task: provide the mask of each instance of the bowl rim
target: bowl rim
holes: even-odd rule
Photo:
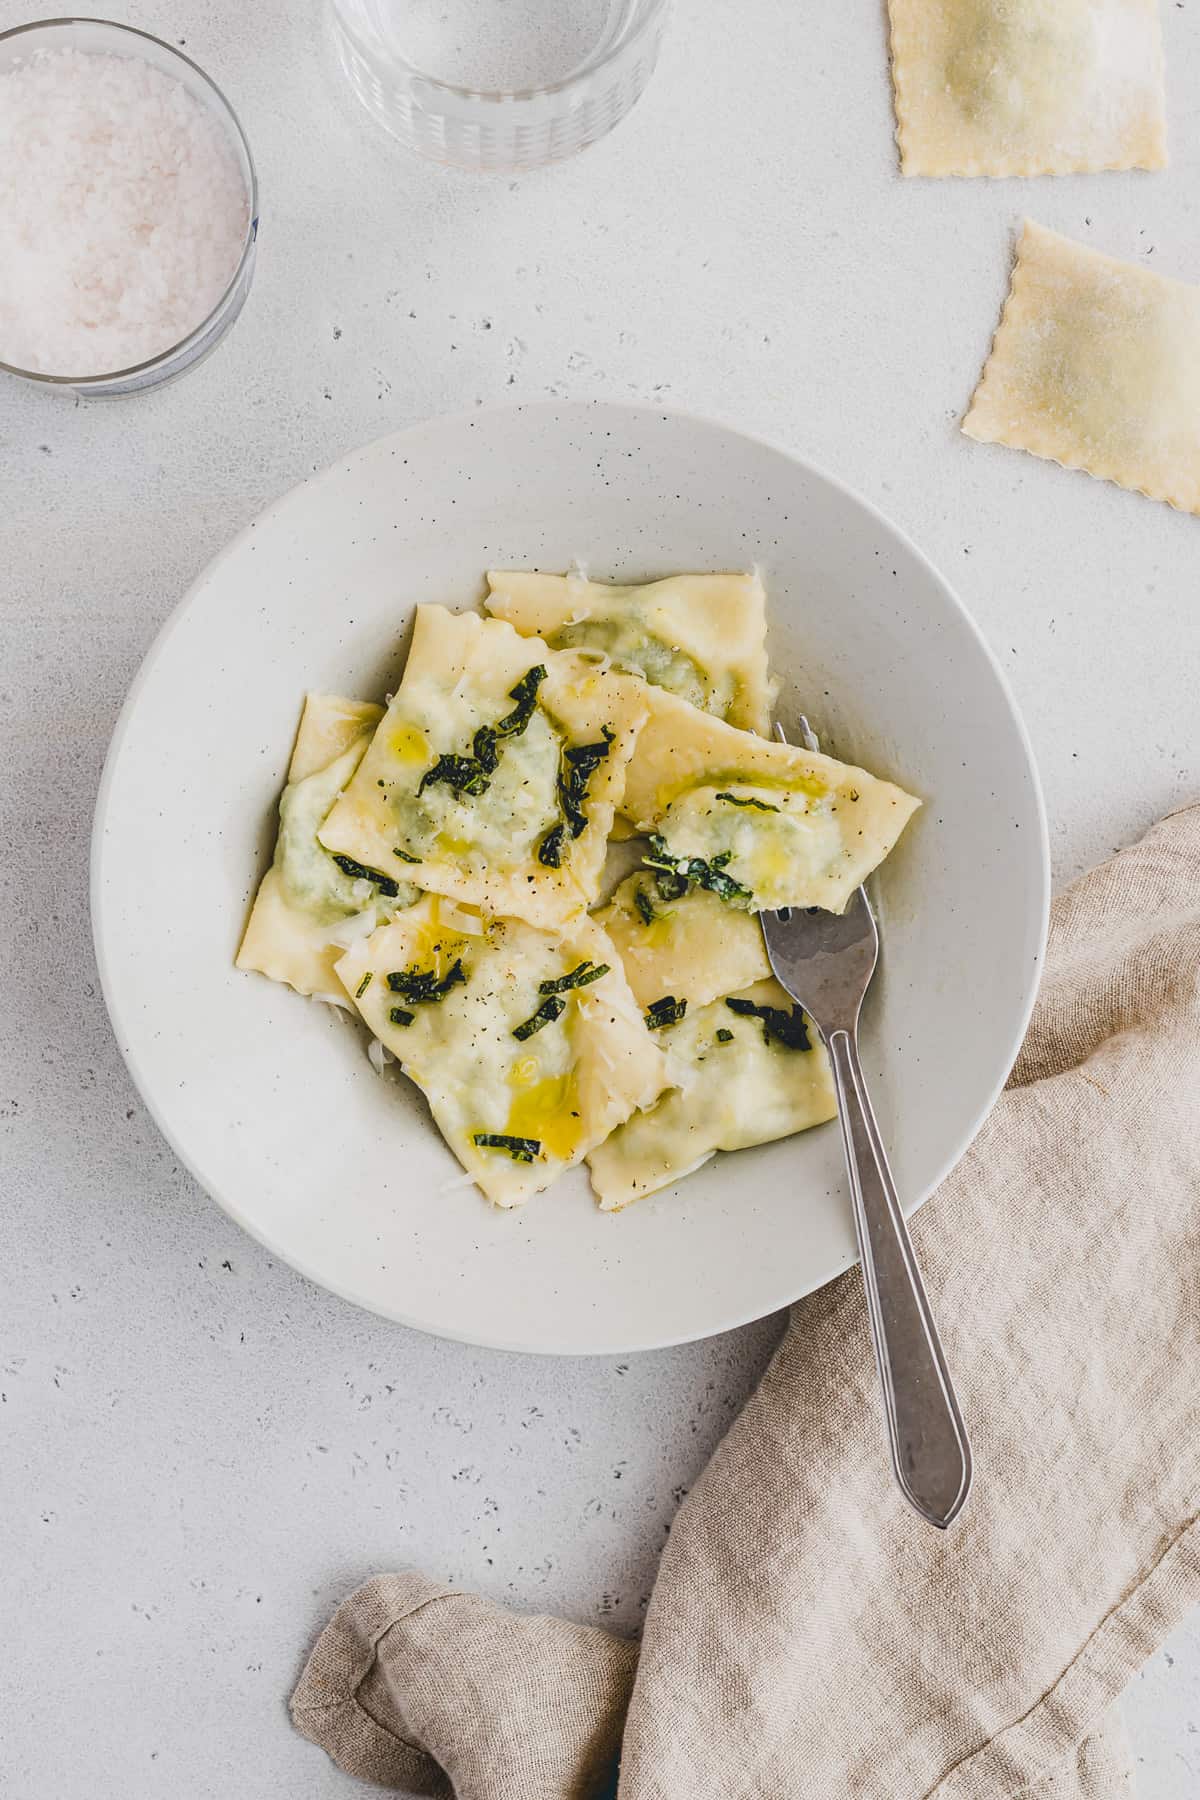
[[[392,60],[407,80],[435,95],[450,97],[469,106],[488,107],[535,101],[566,93],[598,74],[640,42],[662,22],[671,5],[671,0],[647,0],[646,9],[630,36],[589,57],[556,81],[530,87],[506,89],[486,89],[450,82],[431,75],[400,53],[388,52]],[[361,35],[350,23],[336,0],[331,0],[338,25],[361,55],[368,59],[370,52]]]
[[[237,112],[219,85],[201,66],[175,46],[150,33],[125,23],[94,16],[70,15],[30,21],[0,32],[0,45],[35,31],[87,25],[100,27],[124,37],[147,41],[193,71],[216,97],[218,108],[232,125],[232,134],[245,156],[249,176],[247,224],[242,248],[234,271],[215,304],[191,331],[162,351],[133,365],[83,376],[60,375],[31,370],[0,358],[0,372],[46,386],[85,390],[132,378],[165,365],[201,339],[223,310],[240,283],[256,243],[259,218],[259,188],[257,171],[249,140]]]
[[[1037,825],[1036,954],[1026,960],[1021,1004],[992,1087],[925,1187],[900,1201],[904,1217],[909,1220],[943,1183],[972,1145],[1004,1088],[1026,1034],[1044,971],[1051,893],[1051,870],[1048,825],[1040,774],[1029,734],[1004,670],[976,622],[942,574],[905,531],[856,490],[776,439],[744,429],[720,417],[646,403],[547,399],[436,414],[369,441],[289,487],[243,527],[200,571],[162,624],[133,679],[114,726],[97,791],[89,855],[89,906],[98,976],[116,1041],[137,1091],[161,1134],[204,1193],[266,1250],[315,1285],[376,1316],[447,1340],[509,1353],[574,1356],[626,1355],[665,1349],[739,1329],[770,1314],[753,1309],[720,1318],[700,1333],[646,1338],[632,1346],[617,1336],[585,1347],[436,1326],[407,1308],[384,1308],[364,1300],[346,1283],[335,1280],[249,1219],[238,1204],[212,1191],[153,1099],[115,993],[106,950],[107,927],[102,868],[107,817],[121,753],[139,701],[168,642],[192,610],[212,576],[302,490],[335,474],[344,475],[383,444],[398,442],[433,425],[477,427],[481,414],[593,414],[610,409],[732,434],[776,454],[855,503],[906,547],[963,621],[999,687],[1024,755]],[[812,1281],[779,1303],[779,1311],[826,1286],[860,1260],[855,1254],[837,1258]]]

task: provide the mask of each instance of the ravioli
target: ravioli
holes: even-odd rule
[[[733,908],[709,891],[696,887],[671,900],[664,898],[651,871],[638,871],[619,884],[608,904],[593,915],[619,953],[635,1001],[644,1010],[664,995],[685,999],[689,1007],[701,1007],[715,998],[770,977],[771,971],[760,925],[754,914]]]
[[[767,670],[765,592],[756,574],[679,575],[642,585],[616,585],[593,581],[581,576],[493,570],[488,575],[487,609],[526,635],[540,636],[553,648],[576,648],[608,655],[616,666],[643,676],[647,682],[737,726],[761,733],[769,732],[772,697]]]
[[[355,773],[384,709],[338,696],[307,696],[285,787],[279,803],[279,826],[273,863],[261,882],[236,960],[238,968],[261,972],[305,995],[341,996],[334,966],[344,951],[347,921],[358,915],[369,930],[417,897],[417,889],[391,871],[377,872],[378,880],[346,871],[318,841],[317,832],[337,798]]]
[[[489,1201],[509,1209],[541,1191],[640,1107],[652,1104],[666,1082],[666,1058],[645,1027],[611,943],[594,921],[579,915],[559,934],[513,918],[474,917],[434,896],[429,896],[344,954],[337,974],[373,1033],[399,1058],[405,1073],[422,1088],[444,1139]]]
[[[1158,169],[1166,164],[1163,64],[1157,0],[890,0],[893,73],[902,171],[906,175],[1011,176],[1137,168]]]
[[[733,1151],[781,1138],[836,1117],[836,1099],[828,1058],[814,1030],[776,981],[768,979],[698,1008],[688,1007],[682,1018],[661,1031],[673,1085],[653,1106],[634,1115],[588,1155],[592,1183],[604,1211],[615,1211],[694,1172],[718,1150]]]
[[[919,802],[897,786],[830,757],[743,733],[670,696],[662,696],[644,727],[627,778],[623,808],[640,830],[654,834],[650,858],[662,866],[664,885],[698,881],[734,905],[758,910],[798,904],[840,912],[857,886],[887,856]]]
[[[1112,258],[1026,220],[1001,326],[961,429],[977,441],[1001,443],[1114,482],[1192,513],[1200,513],[1200,288]]]
[[[546,927],[561,923],[596,900],[613,813],[623,794],[626,767],[647,710],[644,684],[593,664],[575,652],[549,650],[541,640],[522,637],[505,621],[421,606],[403,679],[350,786],[321,828],[321,843],[364,864],[401,870],[422,888]]]

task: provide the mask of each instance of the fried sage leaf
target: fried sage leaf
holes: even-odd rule
[[[758,1018],[763,1023],[765,1041],[769,1042],[773,1039],[788,1049],[807,1051],[811,1049],[807,1019],[798,1005],[789,1010],[768,1005],[757,1005],[742,997],[728,997],[725,1004],[734,1014]]]

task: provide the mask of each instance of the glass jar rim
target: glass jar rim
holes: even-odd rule
[[[153,356],[126,367],[80,376],[52,374],[24,368],[0,358],[0,372],[48,386],[83,390],[147,373],[181,354],[204,335],[237,288],[256,243],[259,195],[257,171],[247,135],[232,104],[213,78],[191,58],[161,38],[130,25],[97,17],[73,15],[37,20],[0,32],[0,45],[34,31],[76,26],[95,26],[154,45],[172,60],[186,65],[210,89],[233,127],[233,134],[242,151],[249,177],[247,223],[243,245],[234,271],[214,305],[191,331]]]
[[[433,93],[482,107],[537,100],[562,94],[601,71],[620,57],[658,22],[669,7],[671,0],[645,0],[645,9],[632,34],[589,58],[558,80],[524,88],[487,90],[444,80],[430,74],[399,53],[391,53],[396,64],[413,82],[422,84]],[[339,23],[362,55],[367,56],[370,50],[343,11],[338,8]]]

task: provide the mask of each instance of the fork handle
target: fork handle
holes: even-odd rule
[[[874,1349],[883,1392],[892,1463],[898,1484],[911,1505],[932,1525],[945,1529],[964,1505],[973,1475],[969,1444],[866,1087],[854,1034],[840,1029],[826,1038],[835,1084]]]

